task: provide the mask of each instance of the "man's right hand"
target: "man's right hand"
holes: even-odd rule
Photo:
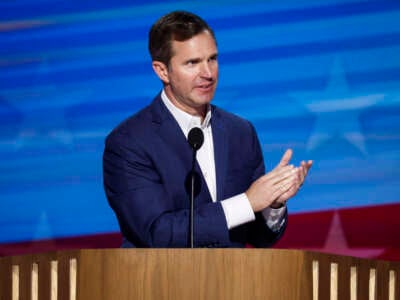
[[[293,166],[288,164],[292,156],[292,152],[289,148],[282,157],[278,165],[274,169],[258,179],[254,182],[252,184],[246,192],[246,195],[251,205],[254,212],[260,211],[274,203],[278,198],[294,186],[299,185],[299,174],[298,176],[299,169]]]

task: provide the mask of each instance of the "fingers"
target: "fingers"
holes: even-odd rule
[[[297,174],[296,176],[296,171],[295,171],[291,173],[291,176],[285,178],[274,184],[273,188],[277,191],[278,195],[278,196],[283,194],[296,185],[297,179],[296,181]]]
[[[299,178],[299,185],[301,185],[303,183],[307,173],[307,170],[306,165],[304,161],[302,161],[299,167],[299,174],[298,172]]]
[[[303,161],[301,162],[301,166],[303,167],[308,171],[311,167],[313,163],[313,162],[314,161],[310,160],[307,162]]]
[[[307,174],[313,163],[312,159],[306,162],[301,160],[300,166],[296,168],[292,165],[280,165],[287,162],[291,158],[292,154],[292,150],[290,149],[286,151],[277,167],[265,175],[264,175],[262,180],[266,181],[268,180],[272,181],[272,184],[275,184],[285,178],[292,175],[291,171],[292,172],[297,172],[297,181],[298,187],[302,185],[307,175]]]
[[[307,174],[313,163],[310,159],[308,162],[302,161],[298,167],[289,164],[293,154],[292,150],[288,149],[282,157],[280,161],[274,169],[252,183],[245,193],[252,207],[255,212],[260,211],[266,207],[280,203],[283,204],[290,198],[296,194],[306,178]]]
[[[313,161],[311,160],[307,161],[309,162],[302,161],[299,167],[299,177],[300,185],[302,185],[306,177],[308,172],[312,165]]]
[[[299,191],[298,186],[292,185],[286,192],[282,194],[277,198],[275,202],[276,204],[278,203],[282,205],[283,203],[283,205]]]
[[[288,178],[276,185],[275,184],[275,189],[274,196],[276,200],[273,202],[277,203],[282,204],[284,205],[288,199],[295,195],[298,189],[298,185],[294,177],[291,178]]]
[[[280,168],[276,168],[264,175],[262,178],[263,181],[272,180],[278,181],[290,175],[291,173],[295,168],[293,165],[288,165]]]
[[[286,180],[294,181],[295,183],[298,181],[298,177],[299,169],[294,167],[291,168],[284,172],[282,172],[270,179],[271,183],[271,184],[276,185],[281,185],[281,184],[286,182]]]
[[[280,161],[276,167],[275,168],[283,167],[284,166],[288,165],[288,164],[292,157],[293,151],[291,149],[287,149],[289,150],[286,150]]]
[[[314,161],[310,160],[306,162],[302,161],[297,169],[298,171],[296,175],[296,179],[288,190],[280,195],[278,197],[275,201],[275,205],[280,204],[284,204],[291,198],[296,195],[300,188],[303,184],[308,172],[311,167]]]
[[[252,183],[248,190],[245,192],[247,197],[248,198],[253,209],[254,212],[259,211],[270,205],[281,195],[289,190],[293,185],[297,184],[297,174],[298,170],[292,166],[287,166],[265,175]]]

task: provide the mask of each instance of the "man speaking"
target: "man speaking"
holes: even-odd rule
[[[244,247],[248,244],[258,247],[268,247],[278,240],[285,230],[287,219],[286,202],[295,195],[303,183],[313,161],[303,162],[298,166],[289,165],[292,154],[290,149],[286,151],[275,168],[266,174],[261,148],[254,128],[248,121],[225,111],[211,104],[218,83],[218,52],[214,32],[200,17],[188,12],[176,11],[161,17],[151,28],[149,35],[149,46],[153,70],[163,83],[163,89],[149,105],[117,126],[107,137],[103,159],[104,185],[108,200],[118,219],[123,238],[123,247],[187,247],[190,234],[190,193],[187,188],[188,176],[197,173],[193,207],[193,243],[195,247]],[[193,164],[193,146],[187,141],[189,132],[196,127],[203,133],[201,144],[196,151]]]

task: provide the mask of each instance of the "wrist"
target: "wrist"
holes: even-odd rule
[[[279,209],[285,206],[286,204],[286,202],[280,203],[282,202],[277,202],[277,201],[273,203],[269,206],[273,209]]]

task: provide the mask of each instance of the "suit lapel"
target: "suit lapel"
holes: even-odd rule
[[[151,103],[153,116],[151,121],[156,124],[156,131],[160,137],[169,148],[176,158],[181,160],[187,171],[190,171],[192,160],[192,151],[184,135],[177,122],[162,102],[161,97],[159,96]],[[214,148],[214,152],[216,167],[217,200],[218,199],[220,194],[221,196],[223,185],[222,187],[226,164],[225,162],[226,156],[226,148],[225,135],[222,123],[215,121],[216,125],[212,125]],[[196,170],[200,175],[202,183],[202,193],[205,197],[199,197],[205,200],[212,201],[207,185],[197,161],[196,162]]]
[[[224,188],[224,179],[226,174],[227,162],[227,154],[228,150],[227,145],[227,133],[223,121],[218,113],[217,109],[213,106],[212,119],[212,129],[214,149],[214,155],[216,174],[217,196],[217,201],[222,200]]]
[[[152,119],[153,123],[157,124],[156,131],[157,133],[171,151],[173,153],[175,153],[179,160],[180,158],[186,167],[190,168],[191,164],[191,151],[190,146],[187,141],[184,135],[177,122],[162,102],[161,98],[159,95],[152,104],[153,112],[153,117]]]

